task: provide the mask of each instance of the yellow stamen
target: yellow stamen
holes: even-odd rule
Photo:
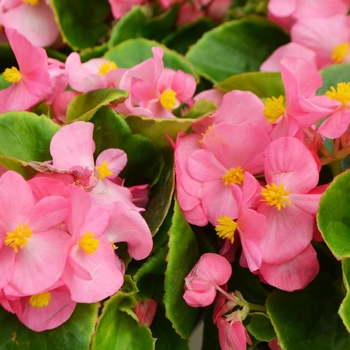
[[[21,75],[19,71],[16,67],[13,66],[12,68],[6,68],[3,74],[5,80],[12,83],[16,83],[20,81],[21,79]]]
[[[29,302],[30,305],[35,308],[40,308],[48,306],[51,298],[51,294],[48,292],[42,292],[44,293],[36,294],[30,297]]]
[[[221,177],[225,180],[225,185],[239,184],[239,185],[243,183],[244,179],[244,170],[239,166],[236,168],[230,168],[228,172]]]
[[[348,42],[344,42],[344,43],[339,44],[334,47],[333,47],[331,59],[336,63],[341,63],[349,53],[349,48],[350,44]]]
[[[177,104],[176,95],[177,95],[176,92],[170,89],[166,89],[168,90],[164,90],[159,99],[160,102],[162,106],[170,112],[176,105]]]
[[[96,168],[99,174],[100,179],[104,179],[105,177],[112,176],[113,174],[108,167],[108,165],[106,161],[102,161],[104,162],[99,166],[96,166]]]
[[[213,126],[208,126],[206,131],[203,133],[201,133],[202,137],[204,137],[207,132],[212,129]],[[201,140],[200,138],[199,143],[202,143],[202,139]]]
[[[347,105],[350,101],[350,82],[346,83],[342,82],[337,84],[337,89],[336,89],[332,86],[331,85],[330,90],[326,91],[325,95],[331,99],[336,100],[343,104],[343,105]]]
[[[22,225],[20,222],[13,232],[7,232],[6,235],[5,241],[4,241],[6,246],[11,246],[14,250],[16,254],[18,252],[18,248],[23,248],[25,244],[28,244],[27,238],[31,238],[32,236],[32,231],[28,226],[28,224],[27,224]]]
[[[215,227],[215,229],[217,234],[220,238],[227,239],[233,244],[234,240],[234,234],[237,227],[237,226],[236,222],[232,220],[229,216],[222,216],[216,220],[220,224]]]
[[[102,64],[98,67],[98,73],[104,76],[108,74],[109,72],[118,68],[115,62],[108,60],[108,61]]]
[[[98,239],[94,238],[94,233],[88,232],[87,233],[83,235],[79,242],[79,246],[88,254],[93,254],[98,248],[99,243],[100,241]]]
[[[266,189],[261,189],[261,193],[265,199],[261,199],[261,201],[265,202],[270,206],[271,206],[275,205],[279,211],[282,207],[285,208],[287,203],[289,205],[293,204],[289,201],[288,196],[290,195],[290,191],[284,189],[284,185],[279,183],[278,188],[275,183],[270,184],[272,185],[266,185]]]
[[[265,108],[263,112],[264,116],[267,118],[268,122],[273,123],[277,122],[278,119],[284,114],[285,108],[283,103],[284,99],[284,98],[281,94],[278,98],[274,97],[270,98],[267,98],[266,102],[264,104]]]
[[[39,4],[40,0],[22,0],[23,3],[27,3],[33,6],[35,6]]]

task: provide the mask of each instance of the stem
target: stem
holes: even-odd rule
[[[256,304],[250,303],[248,303],[250,310],[255,311],[261,311],[265,313],[266,313],[266,307],[263,305]]]
[[[333,176],[335,177],[336,176],[342,172],[341,167],[341,160],[336,160],[338,161],[335,161],[331,163],[330,164]]]

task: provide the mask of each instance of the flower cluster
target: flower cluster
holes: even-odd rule
[[[148,226],[140,214],[143,209],[135,206],[132,190],[123,186],[123,181],[117,176],[127,162],[125,152],[117,149],[107,149],[98,156],[95,166],[93,155],[95,146],[92,137],[93,123],[77,122],[61,128],[54,136],[50,146],[50,150],[53,160],[45,163],[32,163],[36,168],[41,167],[41,172],[27,182],[17,172],[7,171],[0,177],[1,229],[0,261],[2,272],[0,280],[0,303],[7,310],[13,313],[28,327],[36,331],[55,328],[67,320],[74,310],[76,303],[93,303],[104,299],[118,291],[124,282],[125,263],[115,254],[119,242],[127,242],[129,256],[138,260],[146,258],[152,249],[152,238]]]

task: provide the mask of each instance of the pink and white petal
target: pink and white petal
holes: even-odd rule
[[[19,223],[25,224],[28,215],[34,205],[34,199],[30,187],[20,174],[13,171],[8,171],[2,175],[0,179],[0,233],[11,232],[17,227]]]
[[[350,110],[343,108],[339,108],[324,122],[321,125],[318,129],[319,133],[324,136],[331,139],[335,139],[341,136],[348,129],[350,122]]]
[[[319,270],[319,265],[316,252],[310,243],[305,250],[291,260],[286,262],[283,264],[268,264],[263,262],[260,268],[260,273],[265,281],[269,284],[282,290],[291,292],[305,288],[316,276]]]
[[[15,267],[10,283],[14,288],[24,295],[31,295],[39,293],[51,286],[61,277],[66,259],[66,254],[63,248],[64,244],[70,239],[66,232],[60,230],[53,229],[43,232],[34,232],[32,237],[28,240],[28,244],[26,245],[16,253]]]
[[[317,164],[312,154],[301,141],[293,137],[282,137],[275,140],[267,147],[264,156],[265,177],[268,183],[284,184],[284,188],[292,193],[307,193],[315,187],[316,187],[319,179],[319,174]],[[291,148],[294,152],[290,152]]]
[[[306,249],[312,239],[313,234],[314,216],[293,205],[287,205],[286,208],[282,208],[279,211],[275,206],[271,207],[264,203],[258,208],[258,213],[265,215],[267,219],[268,228],[266,234],[259,243],[263,258],[263,262],[269,264],[282,264],[294,258]]]
[[[262,263],[262,254],[258,244],[255,241],[248,239],[243,234],[239,236],[241,236],[242,252],[244,255],[247,265],[250,271],[253,272],[259,270],[260,267]]]
[[[125,167],[127,163],[127,156],[125,152],[122,150],[113,148],[102,151],[96,160],[96,166],[100,166],[105,160],[109,168],[108,169],[114,174],[107,177],[111,179],[117,177],[119,174]]]
[[[87,122],[82,122],[78,121],[62,127],[52,138],[50,145],[50,150],[53,160],[53,165],[59,169],[64,170],[68,170],[76,166],[86,167],[91,170],[94,169],[94,163],[93,154],[95,150],[95,144],[93,140],[93,134],[94,124]]]
[[[234,321],[232,324],[222,317],[217,321],[219,341],[222,350],[228,350],[232,349],[239,350],[245,350],[247,347],[246,342],[247,344],[246,332],[244,327],[242,323],[238,321]]]
[[[71,209],[71,203],[67,199],[60,196],[50,196],[42,199],[37,203],[35,205],[27,217],[27,221],[28,225],[32,230],[36,232],[45,231],[56,226],[61,224],[67,217]]]
[[[319,205],[322,194],[313,194],[307,193],[309,194],[290,194],[289,198],[293,205],[294,205],[307,212],[311,214],[316,215],[318,210]]]
[[[29,302],[30,296],[24,297],[17,301],[11,303],[20,303],[21,313],[16,313],[21,322],[29,328],[37,332],[55,328],[67,321],[72,314],[76,306],[76,302],[72,301],[69,290],[66,286],[62,286],[55,289],[47,291],[50,293],[50,300],[48,306],[39,308],[33,307]]]
[[[1,250],[0,251],[0,272],[1,270],[0,279],[0,291],[7,285],[11,278],[14,270],[15,268],[15,253],[12,247],[2,246]]]
[[[202,205],[198,203],[198,205],[189,210],[183,210],[183,213],[187,221],[191,224],[199,226],[206,226],[208,223],[208,218],[206,214],[203,209]]]

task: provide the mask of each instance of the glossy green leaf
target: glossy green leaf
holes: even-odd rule
[[[118,67],[126,68],[130,68],[148,59],[153,57],[152,51],[152,47],[156,46],[161,47],[164,51],[164,56],[163,58],[164,66],[176,70],[181,70],[194,76],[198,83],[198,76],[190,62],[189,62],[182,56],[176,52],[169,49],[165,46],[154,41],[141,38],[126,40],[106,52],[104,58],[114,61]]]
[[[184,118],[192,119],[196,119],[200,117],[203,117],[212,113],[218,108],[218,106],[212,102],[208,100],[204,99],[198,99],[200,100],[196,101],[192,107],[185,116]]]
[[[350,208],[350,171],[346,171],[335,178],[334,180],[322,196],[317,216],[318,226],[323,238],[334,255],[339,259],[350,257],[350,218],[349,214]]]
[[[168,147],[170,144],[165,135],[169,136],[174,142],[179,131],[187,131],[191,126],[195,119],[181,118],[151,118],[136,116],[127,116],[126,120],[130,127],[133,133],[139,133],[145,136],[151,140],[155,144],[160,147]]]
[[[216,88],[225,92],[228,92],[234,90],[251,91],[260,98],[265,98],[274,96],[277,97],[281,95],[285,95],[284,87],[281,76],[279,72],[274,73],[270,72],[251,72],[247,73],[239,74],[229,77],[222,82],[215,85]]]
[[[108,50],[108,46],[107,43],[102,43],[102,44],[97,46],[89,47],[85,49],[81,50],[79,54],[81,59],[81,62],[86,62],[90,60],[91,59],[98,58],[102,57],[107,50]]]
[[[13,84],[5,80],[4,76],[3,75],[2,73],[0,76],[0,90],[6,89],[7,88],[11,86]]]
[[[340,64],[333,65],[325,68],[320,71],[323,81],[323,86],[319,89],[317,90],[317,94],[320,95],[325,94],[326,91],[332,86],[336,87],[337,84],[341,82],[349,82],[350,80],[350,63],[342,63]]]
[[[148,327],[145,325],[140,326],[137,321],[137,317],[132,310],[136,305],[137,301],[133,295],[119,291],[107,301],[105,303],[98,323],[96,328],[96,332],[92,340],[91,350],[99,350],[103,349],[114,350],[153,350],[154,348],[155,341]]]
[[[74,49],[80,49],[95,45],[102,36],[106,34],[108,27],[106,21],[110,11],[110,5],[108,0],[101,0],[97,2],[93,0],[87,0],[83,1],[77,0],[52,0],[51,4],[55,14],[56,19],[60,28],[63,39],[66,42]]]
[[[258,71],[260,66],[272,53],[276,49],[289,41],[288,35],[279,27],[266,19],[253,16],[244,19],[227,22],[212,30],[204,34],[203,37],[194,44],[187,53],[186,57],[195,67],[198,73],[214,83],[220,82],[235,74],[247,72]]]
[[[89,121],[100,107],[105,106],[111,103],[115,105],[122,102],[126,99],[128,95],[127,91],[116,89],[108,88],[91,91],[74,97],[68,106],[67,111],[67,122],[78,120]]]
[[[175,31],[174,31],[164,38],[162,42],[164,44],[168,47],[182,54],[185,54],[191,46],[197,42],[202,36],[206,32],[216,27],[216,23],[211,19],[207,17],[202,17],[195,22],[189,23],[181,26]]]
[[[157,338],[155,350],[167,350],[171,349],[178,350],[190,350],[189,343],[188,339],[183,339],[177,334],[173,328],[171,323],[165,316],[165,311],[161,304],[158,304],[156,314],[151,326],[152,333],[155,338]]]
[[[149,17],[142,8],[141,6],[133,6],[131,10],[124,15],[121,19],[117,21],[115,25],[113,26],[110,38],[108,42],[108,47],[111,48],[116,45],[128,39],[136,38],[138,37],[142,37],[142,30],[146,22]]]
[[[251,317],[251,321],[246,327],[249,333],[254,336],[257,340],[268,342],[275,338],[276,334],[269,318],[266,314],[266,316],[262,314],[256,314]]]
[[[347,294],[339,308],[339,314],[343,321],[349,333],[350,331],[350,293],[349,289],[350,279],[350,259],[344,259],[343,261],[342,259],[343,276],[344,284],[347,291]]]
[[[36,114],[27,112],[9,112],[0,115],[0,163],[9,169],[14,170],[20,173],[26,178],[34,174],[32,169],[25,167],[28,161],[46,161],[51,159],[49,148],[52,136],[57,132],[60,127],[44,116],[37,116]]]
[[[273,291],[267,299],[267,310],[276,331],[280,344],[284,350],[316,350],[323,349],[342,350],[350,348],[350,336],[338,314],[339,306],[343,298],[343,293],[339,286],[330,276],[320,273],[305,289],[291,293],[278,290]]]
[[[132,135],[131,131],[127,123],[113,110],[106,106],[99,109],[90,121],[95,125],[93,137],[96,144],[95,157],[104,150],[110,148],[116,148],[124,150],[127,155],[128,161],[125,169],[121,172],[120,177],[125,178],[125,184],[128,186],[143,184],[148,184],[152,185],[158,181],[163,165],[163,160],[161,150],[154,145],[149,139],[141,135]]]
[[[174,158],[174,154],[173,149],[167,148],[163,150],[164,166],[161,173],[156,185],[152,187],[150,196],[146,212],[143,215],[153,235],[155,235],[158,231],[168,213],[172,200],[175,187],[175,183],[174,164],[173,160]]]
[[[99,303],[93,304],[77,304],[76,308],[70,319],[56,329],[39,332],[32,331],[20,323],[16,315],[11,314],[0,307],[0,322],[2,326],[0,328],[0,350],[35,350],[42,349],[59,350],[64,349],[85,350],[89,349],[91,338],[94,332],[98,314]]]
[[[199,258],[199,252],[196,239],[190,226],[185,219],[177,202],[175,202],[174,213],[172,225],[169,231],[169,252],[167,258],[168,265],[165,275],[164,287],[165,287],[164,303],[166,310],[166,317],[171,321],[174,328],[179,335],[184,338],[188,338],[191,333],[197,317],[198,309],[189,307],[183,299],[184,289],[184,280]]]

